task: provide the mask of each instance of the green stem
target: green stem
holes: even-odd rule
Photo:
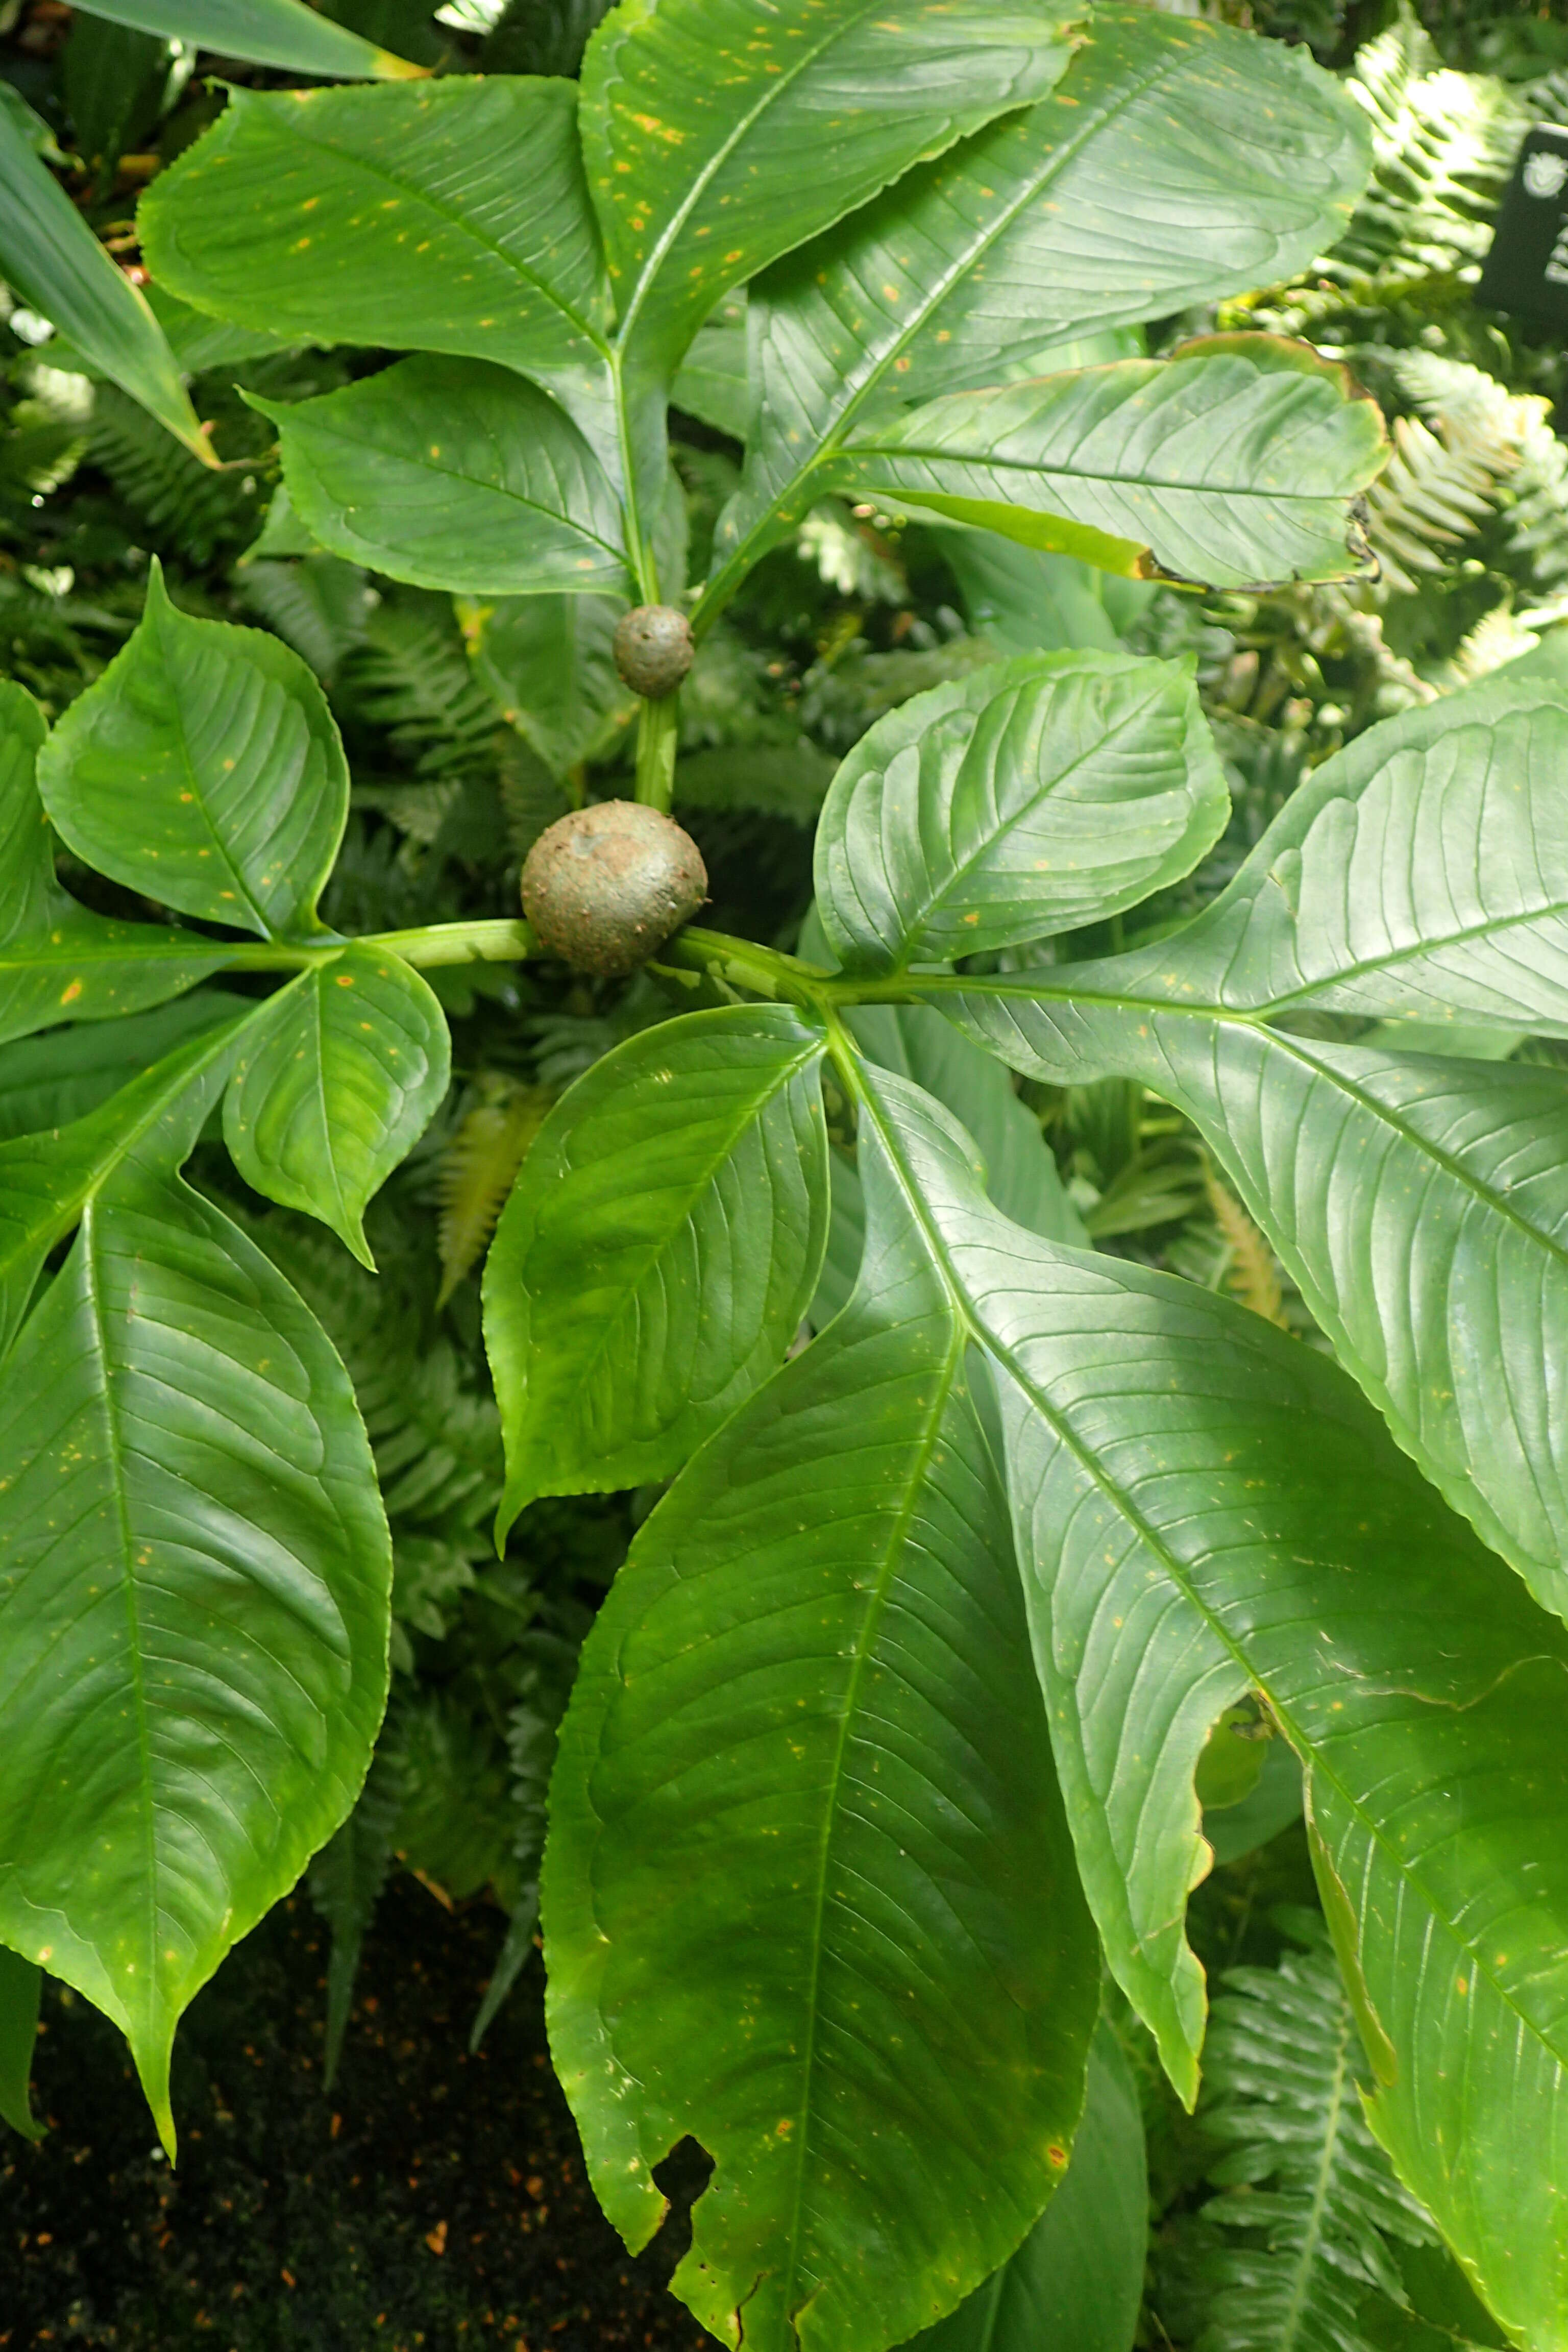
[[[679,692],[656,700],[644,700],[639,710],[635,799],[667,814],[671,806],[679,728]]]
[[[475,961],[521,961],[537,952],[528,925],[521,920],[491,919],[445,924],[371,935],[353,940],[339,937],[307,942],[270,941],[237,944],[227,969],[243,971],[297,971],[336,961],[350,947],[384,950],[416,967],[451,966]]]

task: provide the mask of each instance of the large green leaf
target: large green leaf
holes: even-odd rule
[[[1017,656],[921,694],[878,721],[841,765],[825,803],[816,845],[817,907],[831,948],[852,969],[879,973],[1024,942],[1124,909],[1191,869],[1229,822],[1231,800],[1188,667],[1156,660],[1087,652]]]
[[[213,988],[180,998],[148,1012],[122,1016],[110,1024],[83,1022],[0,1047],[0,1143],[63,1126],[85,1116],[135,1076],[197,1034],[230,1020],[247,1008],[242,999]],[[938,1024],[956,1036],[950,1024]]]
[[[322,16],[300,0],[87,0],[84,13],[227,57],[308,76],[408,79],[425,71]]]
[[[881,0],[782,0],[760,15],[752,0],[646,0],[611,11],[589,42],[583,67],[583,145],[589,183],[605,241],[621,343],[657,373],[668,373],[722,295],[853,209],[913,164],[1005,111],[1045,96],[1064,72],[1079,0],[1038,0],[1027,10],[1004,0],[906,0],[891,18]]]
[[[198,309],[256,328],[312,339],[462,354],[498,362],[563,392],[579,425],[605,394],[606,304],[597,233],[584,178],[576,126],[576,88],[568,82],[494,76],[355,89],[261,93],[237,89],[217,124],[151,187],[139,214],[147,260],[156,279]]]
[[[0,270],[7,285],[39,314],[48,319],[80,352],[210,467],[216,462],[191,404],[175,359],[144,298],[116,265],[31,145],[10,109],[0,106]]]
[[[36,702],[16,684],[0,681],[0,1039],[15,1039],[66,1020],[94,1021],[162,1003],[225,968],[232,957],[222,944],[157,927],[107,920],[79,905],[58,886],[35,769],[47,730]]]
[[[751,288],[755,417],[742,488],[723,517],[715,547],[714,604],[723,601],[765,546],[795,527],[821,494],[842,444],[868,419],[919,397],[999,383],[1016,355],[1056,338],[1145,320],[1290,276],[1338,238],[1371,161],[1359,110],[1298,49],[1142,7],[1109,5],[1096,7],[1087,40],[1054,96],[984,131],[940,160],[920,166],[879,199]]]
[[[1563,778],[1568,768],[1568,650],[1550,639],[1528,663],[1509,666],[1468,689],[1372,727],[1323,765],[1293,795],[1227,889],[1179,938],[1114,967],[1121,992],[1268,1015],[1316,1010],[1440,1024],[1486,1023],[1568,1034],[1568,835],[1562,822]]]
[[[301,658],[269,634],[186,616],[170,602],[154,560],[142,623],[101,677],[70,706],[38,755],[38,780],[47,814],[71,849],[97,869],[184,912],[268,935],[316,929],[315,904],[336,855],[347,813],[348,773],[337,730],[315,677]]]
[[[476,675],[510,724],[515,727],[559,781],[583,761],[605,752],[637,714],[637,698],[618,677],[612,639],[626,605],[620,600],[597,595],[530,595],[479,604],[465,601],[458,609]]]
[[[347,1376],[317,1322],[261,1252],[174,1174],[225,1075],[212,1058],[157,1127],[139,1134],[86,1202],[72,1250],[6,1358],[0,1390],[0,1727],[7,1765],[0,1789],[0,1938],[89,1997],[125,2031],[162,2136],[172,2150],[169,2053],[178,2014],[230,1948],[295,1881],[310,1854],[344,1818],[363,1776],[386,1690],[390,1550],[368,1445]]]
[[[811,1299],[824,1245],[827,1204],[826,1150],[818,1076],[825,1035],[786,1007],[736,1007],[695,1014],[638,1034],[595,1065],[559,1102],[531,1145],[491,1247],[484,1284],[486,1337],[503,1420],[509,1467],[502,1525],[538,1495],[612,1490],[668,1476],[779,1361]]]
[[[287,485],[294,510],[318,543],[342,558],[416,584],[487,594],[629,590],[617,499],[590,448],[554,401],[512,372],[459,358],[420,356],[336,392],[290,406],[256,399],[252,403],[279,425]]]
[[[424,1130],[445,1094],[450,1070],[446,1016],[427,982],[395,955],[353,946],[332,962],[308,970],[275,995],[248,1024],[224,1105],[224,1137],[240,1173],[258,1192],[323,1219],[366,1266],[374,1266],[361,1223],[366,1204]]]
[[[864,1127],[873,1126],[999,1375],[1010,1487],[1036,1652],[1081,1871],[1113,1970],[1158,2036],[1168,2071],[1190,2099],[1203,2012],[1202,1976],[1182,1934],[1185,1895],[1205,1863],[1193,1777],[1211,1724],[1226,1705],[1257,1690],[1304,1762],[1328,1906],[1380,2084],[1372,2115],[1404,2174],[1518,2340],[1555,2352],[1568,2337],[1568,1783],[1561,1731],[1568,1634],[1442,1506],[1330,1360],[1200,1287],[1124,1263],[1059,1250],[1004,1223],[979,1193],[968,1139],[926,1100],[889,1075],[863,1072]]]
[[[675,2286],[720,2340],[763,2352],[874,2352],[936,2318],[1012,2253],[1062,2173],[1080,2107],[1098,1969],[1059,1811],[992,1446],[968,1381],[965,1336],[931,1250],[870,1151],[871,1242],[857,1299],[825,1336],[780,1371],[702,1450],[641,1532],[587,1643],[553,1780],[543,1889],[552,2043],[605,2209],[635,2248],[652,2235],[664,2208],[650,2169],[688,2133],[716,2160]]]
[[[945,2321],[915,2339],[910,2352],[1131,2352],[1142,2298],[1150,2203],[1143,2127],[1136,2084],[1113,2036],[1102,2021],[1090,2050],[1087,2098],[1067,2175],[1036,2226],[1008,2263]]]
[[[207,1025],[91,1111],[47,1132],[23,1134],[0,1144],[0,1357],[13,1343],[50,1252],[77,1224],[82,1212],[129,1155],[155,1132],[211,1068],[227,1069],[236,1050],[237,1010],[231,1000],[222,1023]]]
[[[29,2086],[41,1995],[42,1973],[36,1964],[0,1946],[0,2116],[23,2137],[35,2141],[42,2137],[42,2128],[32,2116]]]
[[[1163,576],[1229,589],[1340,578],[1372,569],[1372,557],[1352,505],[1384,463],[1388,446],[1378,408],[1356,392],[1345,370],[1320,359],[1309,345],[1260,335],[1230,335],[1188,344],[1171,361],[1129,360],[981,392],[948,394],[906,415],[867,424],[851,434],[834,467],[835,483],[864,498],[913,503],[1134,578]]]

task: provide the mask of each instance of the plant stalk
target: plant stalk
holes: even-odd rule
[[[644,700],[639,711],[635,798],[668,814],[671,805],[679,728],[679,691],[656,700]]]

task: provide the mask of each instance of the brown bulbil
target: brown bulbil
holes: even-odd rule
[[[613,649],[617,672],[625,683],[645,699],[663,699],[678,688],[691,667],[695,646],[687,617],[676,608],[660,604],[637,606],[623,616],[615,632]]]
[[[577,970],[605,977],[623,976],[647,960],[702,905],[709,880],[701,856],[689,835],[668,815],[641,803],[616,799],[575,812],[550,825],[533,845],[521,873],[523,911],[541,946]]]

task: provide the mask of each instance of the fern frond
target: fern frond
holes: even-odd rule
[[[1472,684],[1501,666],[1534,647],[1541,641],[1536,632],[1525,625],[1507,603],[1489,611],[1458,645],[1447,667],[1453,688]]]
[[[342,706],[387,730],[395,745],[422,775],[445,775],[493,767],[500,725],[495,707],[474,679],[449,601],[419,592],[402,591],[389,596],[367,617],[363,642],[353,647],[343,663],[338,695]]]
[[[525,1086],[500,1074],[489,1074],[479,1082],[481,1098],[463,1118],[437,1163],[437,1186],[439,1203],[438,1250],[443,1277],[437,1305],[444,1305],[485,1249],[528,1150],[554,1099],[548,1087]]]
[[[1226,2150],[1208,2169],[1218,2194],[1202,2210],[1194,2243],[1189,2286],[1205,2307],[1197,2352],[1372,2352],[1359,2314],[1369,2294],[1405,2309],[1408,2299],[1388,2240],[1422,2246],[1436,2237],[1424,2213],[1399,2184],[1363,2116],[1359,2096],[1363,2066],[1350,2007],[1329,1952],[1287,1953],[1276,1969],[1234,1969],[1215,2006],[1205,2053],[1205,2101],[1199,2122]]]
[[[1281,1328],[1288,1328],[1279,1272],[1269,1244],[1239,1202],[1219,1180],[1211,1164],[1205,1163],[1205,1186],[1209,1205],[1229,1256],[1223,1280],[1244,1307]]]
[[[1446,570],[1445,550],[1457,546],[1476,530],[1490,511],[1498,480],[1479,458],[1461,448],[1452,448],[1418,418],[1399,417],[1393,424],[1394,454],[1386,468],[1369,491],[1367,533],[1381,565],[1383,583],[1398,593],[1414,593],[1418,585],[1415,573],[1435,574]]]
[[[91,417],[84,431],[89,457],[162,544],[172,545],[194,564],[205,565],[222,549],[242,546],[255,536],[261,508],[256,476],[216,471],[203,465],[145,411],[111,384],[97,384]]]
[[[320,554],[291,562],[268,558],[242,562],[233,577],[240,595],[326,681],[333,678],[350,650],[363,642],[373,600],[362,570],[335,557]]]
[[[524,859],[542,832],[569,812],[570,803],[544,763],[527,742],[509,729],[499,753],[500,791],[509,845],[516,857]]]
[[[330,1927],[331,1942],[327,1976],[327,2017],[323,2087],[330,2091],[339,2064],[363,1938],[390,1871],[403,1793],[401,1761],[393,1749],[382,1747],[373,1759],[363,1789],[353,1811],[310,1865],[308,1883],[312,1904]]]

